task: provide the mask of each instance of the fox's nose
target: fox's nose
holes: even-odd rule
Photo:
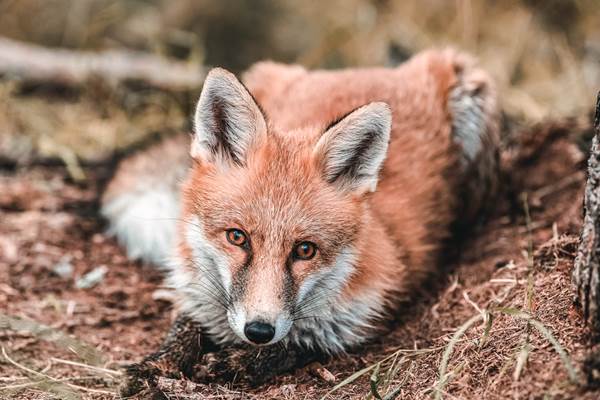
[[[271,325],[267,323],[255,321],[245,325],[244,332],[247,338],[252,342],[259,344],[263,344],[267,343],[272,340],[275,334],[275,328]]]

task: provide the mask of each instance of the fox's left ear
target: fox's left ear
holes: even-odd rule
[[[223,165],[244,165],[250,149],[266,137],[267,128],[265,119],[259,107],[252,96],[239,80],[232,73],[220,68],[214,68],[207,75],[197,106],[194,121],[194,137],[192,142],[191,153],[192,157],[201,161]]]
[[[326,181],[336,185],[342,190],[358,192],[359,194],[376,190],[378,175],[386,155],[390,135],[392,115],[388,105],[381,102],[375,102],[361,107],[352,112],[329,128],[319,140],[314,150],[315,157],[323,172]]]

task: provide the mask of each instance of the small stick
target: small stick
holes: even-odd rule
[[[99,372],[103,372],[112,375],[121,376],[123,373],[120,371],[108,369],[100,367],[93,366],[86,364],[73,361],[56,358],[52,357],[51,361],[58,363],[81,367],[87,369]]]
[[[8,355],[3,345],[1,349],[2,354],[7,361],[16,367],[25,371],[31,374],[48,380],[56,383],[60,383],[65,385],[71,388],[93,393],[107,394],[114,395],[114,392],[104,390],[88,388],[66,382],[62,383],[59,379],[39,372],[29,368],[17,362],[8,356]]]
[[[310,374],[328,383],[335,383],[336,377],[326,368],[322,364],[318,362],[314,362],[306,366]]]

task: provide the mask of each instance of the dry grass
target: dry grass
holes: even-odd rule
[[[0,165],[60,158],[71,176],[85,183],[71,184],[60,167],[0,172],[0,302],[7,305],[6,313],[39,320],[23,325],[1,322],[0,398],[114,398],[119,366],[154,349],[169,321],[169,307],[152,299],[158,278],[140,265],[126,261],[117,245],[102,234],[102,223],[92,215],[103,178],[89,163],[105,166],[111,155],[153,136],[185,130],[196,93],[170,93],[146,87],[112,86],[100,81],[76,88],[30,85],[4,78],[0,82]],[[468,242],[443,291],[406,310],[403,325],[362,350],[325,365],[339,383],[333,386],[301,371],[257,388],[216,378],[214,382],[194,384],[166,379],[161,381],[165,395],[180,398],[340,399],[445,398],[597,398],[598,392],[584,392],[576,383],[590,338],[571,302],[570,273],[580,221],[583,154],[571,143],[584,137],[578,125],[547,124],[506,138],[502,159],[507,191],[498,201],[496,215],[480,233]],[[394,64],[424,47],[452,45],[471,51],[496,78],[504,110],[513,118],[528,123],[570,115],[581,117],[589,111],[600,83],[599,9],[593,0],[537,1],[410,0],[402,1],[335,0],[328,2],[249,2],[205,0],[172,2],[35,0],[0,0],[0,34],[53,46],[89,49],[119,47],[140,49],[197,63],[218,64],[238,71],[263,57],[320,67]],[[77,275],[103,263],[111,266],[105,284],[85,292],[52,274],[50,267],[66,254],[72,256]],[[90,357],[79,350],[102,353],[104,357]],[[76,301],[77,313],[70,313],[68,303]]]
[[[571,138],[578,135],[573,125],[542,126],[516,135],[503,153],[503,170],[512,177],[508,192],[499,197],[497,213],[478,235],[468,242],[443,291],[405,310],[404,323],[359,351],[331,361],[324,366],[339,382],[335,387],[303,370],[258,387],[250,386],[251,377],[228,378],[217,374],[206,381],[194,384],[170,379],[159,380],[161,390],[171,398],[326,399],[400,398],[423,399],[441,395],[445,398],[532,398],[545,397],[594,399],[599,393],[584,390],[573,382],[582,376],[579,370],[589,345],[587,332],[572,305],[570,275],[580,221],[580,201],[583,176],[576,163],[582,158]],[[52,395],[110,399],[116,384],[118,366],[154,349],[169,322],[168,308],[157,308],[152,296],[158,282],[148,282],[148,270],[126,261],[118,245],[98,234],[97,221],[88,226],[78,208],[61,209],[61,203],[86,198],[78,207],[84,207],[94,189],[64,183],[37,193],[40,182],[56,180],[38,169],[8,178],[0,197],[0,209],[4,223],[0,232],[13,239],[20,255],[11,262],[0,260],[0,271],[8,285],[0,286],[0,299],[9,305],[8,315],[25,315],[39,322],[26,326],[5,325],[0,333],[6,341],[3,346],[8,357],[0,357],[0,389],[8,398],[48,398]],[[104,284],[85,291],[47,272],[65,254],[72,254],[76,272],[79,276],[94,265],[111,263]],[[63,342],[47,343],[48,333],[66,330],[102,352],[105,362],[90,361],[73,354]],[[511,217],[509,192],[528,192],[527,203],[518,200],[519,208]],[[76,300],[78,312],[74,314],[62,303]],[[35,328],[39,324],[61,324],[51,330]],[[41,295],[49,286],[54,293],[50,299]],[[210,357],[228,357],[223,352]],[[92,245],[85,237],[92,234]]]
[[[0,4],[0,34],[47,45],[86,49],[125,47],[185,59],[196,64],[220,65],[238,71],[263,58],[300,63],[310,67],[335,67],[396,64],[412,53],[427,47],[451,45],[464,49],[476,55],[495,78],[504,110],[514,118],[536,123],[548,117],[581,115],[589,110],[600,82],[600,24],[600,10],[593,0],[538,1],[534,0],[481,1],[467,0],[390,1],[338,0],[327,2],[218,1],[212,0],[171,2],[163,0],[155,2],[86,0],[72,4],[72,0],[2,0]],[[66,91],[66,96],[30,96],[39,92],[30,87],[24,91],[19,82],[0,83],[0,119],[3,123],[0,156],[18,160],[49,156],[63,159],[76,175],[82,175],[76,165],[77,159],[90,160],[104,159],[116,149],[124,149],[149,135],[189,129],[190,108],[199,92],[170,95],[162,91],[106,87],[98,82]]]

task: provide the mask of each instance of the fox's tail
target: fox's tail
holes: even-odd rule
[[[459,203],[458,220],[467,225],[472,224],[477,217],[486,212],[498,190],[499,182],[499,121],[500,117],[496,91],[492,80],[485,71],[476,66],[475,61],[468,55],[449,49],[444,52],[451,57],[457,80],[447,96],[448,106],[452,121],[452,134],[455,142],[461,150],[460,162],[464,172],[460,175],[462,179],[458,182],[461,199]]]
[[[101,213],[109,222],[109,233],[114,234],[126,249],[130,258],[144,260],[159,266],[165,266],[172,253],[176,231],[177,220],[180,211],[179,186],[187,171],[190,162],[188,153],[189,140],[184,134],[163,141],[146,150],[124,160],[119,167],[102,198]]]

